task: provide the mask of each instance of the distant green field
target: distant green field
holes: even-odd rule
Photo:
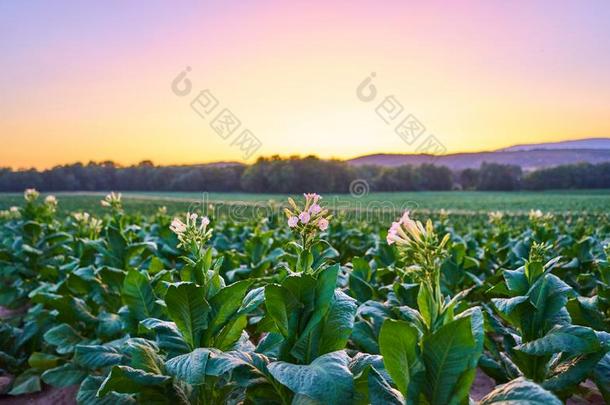
[[[579,190],[573,191],[523,192],[414,192],[372,193],[358,198],[345,194],[324,195],[325,206],[335,210],[401,211],[407,208],[424,211],[436,211],[442,209],[457,212],[486,212],[496,210],[521,213],[534,209],[551,212],[608,212],[610,208],[610,190]],[[123,196],[125,209],[132,213],[150,214],[165,205],[170,213],[184,211],[195,205],[205,205],[263,207],[268,207],[269,203],[284,204],[288,196],[275,194],[221,193],[165,192],[124,192]],[[58,196],[61,211],[84,210],[94,212],[101,212],[99,201],[106,193],[53,193]],[[0,194],[0,210],[22,203],[21,193]]]

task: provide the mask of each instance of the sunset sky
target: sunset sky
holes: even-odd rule
[[[354,1],[116,1],[0,1],[0,166],[46,168],[58,164],[110,159],[126,165],[149,159],[158,164],[180,164],[226,160],[253,161],[257,156],[301,154],[346,158],[371,153],[414,153],[419,141],[409,145],[394,132],[395,123],[387,124],[374,111],[387,95],[404,105],[404,115],[413,114],[427,129],[422,139],[432,134],[451,152],[497,149],[511,144],[610,136],[610,1]],[[223,108],[229,108],[242,124],[224,140],[209,124]],[[219,102],[209,116],[201,117],[191,107],[191,101],[206,88]],[[245,128],[260,140],[261,147],[248,159],[233,142]],[[357,86],[373,71],[377,97],[371,102],[362,102],[356,95]],[[189,65],[190,94],[181,97],[172,91],[172,80]]]

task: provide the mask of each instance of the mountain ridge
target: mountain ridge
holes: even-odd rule
[[[538,143],[518,144],[496,150],[500,152],[511,151],[536,150],[542,149],[546,150],[571,149],[610,149],[610,138],[598,137],[600,138],[588,138],[562,141]]]
[[[467,152],[455,153],[435,156],[427,154],[386,154],[380,153],[361,156],[346,160],[351,165],[373,165],[393,167],[403,165],[435,164],[448,167],[453,170],[462,170],[470,168],[478,168],[484,162],[490,163],[509,164],[521,166],[525,170],[533,170],[555,166],[570,164],[585,163],[597,164],[606,162],[610,162],[610,138],[589,138],[577,140],[571,140],[556,142],[524,144],[511,146],[493,151]]]

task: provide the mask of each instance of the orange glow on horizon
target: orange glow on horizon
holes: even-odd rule
[[[194,2],[177,5],[143,4],[115,8],[103,5],[62,6],[17,4],[0,6],[0,39],[1,65],[0,88],[0,166],[46,168],[65,163],[111,160],[127,166],[148,159],[159,165],[235,161],[253,162],[259,155],[313,155],[345,159],[373,153],[416,153],[417,144],[408,145],[374,111],[384,97],[392,95],[402,104],[405,114],[413,114],[449,153],[498,149],[515,144],[610,136],[610,90],[610,29],[610,6],[603,4],[557,6],[554,2],[510,4],[480,1],[414,3],[357,1],[332,3],[263,1],[209,5]],[[196,93],[208,88],[222,108],[229,108],[242,123],[237,132],[225,140],[209,127],[213,117],[202,118],[189,106]],[[261,147],[247,159],[234,143],[235,137],[246,127],[261,141]],[[173,94],[170,83],[188,65],[193,92],[183,97]],[[357,98],[355,89],[373,71],[377,98],[368,104]]]

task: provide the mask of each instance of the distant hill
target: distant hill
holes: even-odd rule
[[[529,144],[522,144],[500,149],[498,151],[504,152],[511,151],[538,150],[542,149],[547,150],[583,149],[606,149],[610,150],[610,138],[586,138],[588,139],[572,140],[556,142]]]
[[[524,145],[517,145],[495,151],[464,153],[458,153],[439,156],[420,154],[376,154],[363,156],[348,160],[348,163],[355,165],[365,165],[398,166],[407,164],[416,165],[431,163],[448,167],[453,170],[462,170],[468,168],[478,168],[483,162],[519,165],[525,170],[530,170],[568,164],[573,164],[585,162],[594,164],[606,162],[610,162],[610,138],[592,138],[591,139]]]

